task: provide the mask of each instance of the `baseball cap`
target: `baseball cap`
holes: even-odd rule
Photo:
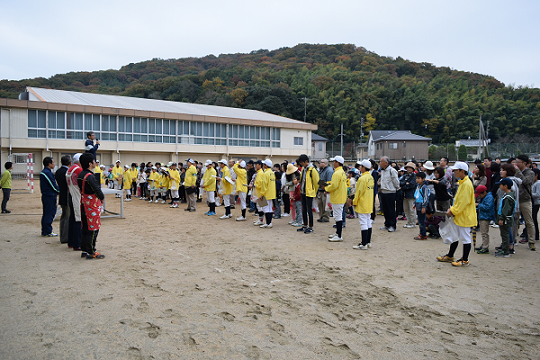
[[[256,160],[254,164],[258,164],[262,166],[263,162],[261,160],[257,160],[257,162]]]
[[[212,161],[209,159],[205,161],[205,166],[207,166],[212,165]]]
[[[246,167],[246,163],[243,159],[239,164],[240,167],[245,168]]]
[[[487,191],[487,187],[483,185],[480,185],[476,188],[475,193],[475,197],[476,197],[480,196],[478,195],[484,192],[485,191]]]
[[[76,162],[78,162],[80,159],[80,155],[81,157],[82,153],[76,153],[73,157],[73,161]]]
[[[371,169],[371,165],[372,166],[370,161],[368,160],[364,160],[360,162],[360,165],[364,166],[367,169]]]
[[[100,163],[100,161],[98,160],[94,161],[97,163]]]
[[[511,179],[507,178],[503,178],[498,182],[494,185],[505,185],[510,188],[513,186],[513,181]]]
[[[269,167],[272,167],[272,161],[270,159],[266,159],[265,161],[264,159],[264,164]]]
[[[336,161],[340,163],[341,164],[345,163],[344,162],[344,158],[341,156],[337,156],[332,160],[335,161]]]
[[[227,165],[227,160],[223,159],[222,159],[217,162],[219,163],[223,163],[221,164]]]
[[[194,164],[194,160],[190,158],[184,161],[188,162],[192,162],[190,163]]]
[[[114,163],[122,163],[120,162],[122,161],[118,160]]]
[[[468,171],[469,169],[468,164],[464,162],[458,161],[454,164],[455,165],[450,167],[451,170],[461,170]]]

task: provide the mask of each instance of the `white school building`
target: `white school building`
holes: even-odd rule
[[[300,154],[311,154],[311,131],[318,129],[315,125],[259,111],[217,106],[98,94],[29,87],[16,99],[0,98],[0,116],[1,126],[0,143],[2,164],[7,161],[10,154],[34,154],[36,173],[40,172],[42,159],[51,155],[59,165],[61,155],[83,152],[87,131],[93,131],[101,143],[96,156],[102,164],[109,166],[119,159],[125,164],[148,162],[185,162],[189,157],[199,161],[226,159],[270,159],[275,163],[285,160],[294,161]]]

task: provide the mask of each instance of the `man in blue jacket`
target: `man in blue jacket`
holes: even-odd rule
[[[477,207],[478,209],[478,215],[480,232],[482,237],[482,246],[475,248],[478,254],[489,254],[489,225],[492,220],[495,220],[495,204],[494,199],[492,193],[488,191],[486,186],[480,184],[475,191],[475,196],[480,199]]]
[[[43,162],[44,168],[40,175],[40,186],[42,197],[43,213],[41,223],[41,236],[46,237],[57,237],[58,234],[53,233],[52,223],[56,214],[57,206],[57,197],[60,191],[52,171],[55,166],[54,159],[51,157],[44,157]]]
[[[95,146],[94,143],[95,137],[95,133],[91,131],[87,133],[87,139],[85,143],[85,152],[87,153],[91,153],[94,157],[95,160],[96,158],[96,152],[99,147],[100,143],[97,139]]]

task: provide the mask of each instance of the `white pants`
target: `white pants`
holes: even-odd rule
[[[125,189],[126,195],[131,195],[131,190],[129,189]]]
[[[179,197],[179,191],[177,190],[171,190],[171,198],[174,199],[178,199]]]
[[[273,201],[271,200],[267,200],[267,206],[263,207],[263,209],[262,209],[264,213],[272,213],[273,211]]]
[[[246,209],[246,198],[247,194],[244,192],[240,192],[238,195],[240,199],[241,207],[242,210]]]
[[[332,208],[334,220],[337,222],[343,220],[343,212],[344,204],[336,204],[332,203]]]
[[[120,184],[118,180],[114,180],[114,189],[119,190],[121,189],[121,182]]]
[[[364,230],[369,230],[367,229],[372,228],[371,219],[371,214],[357,213],[359,221],[361,228],[362,232]]]
[[[449,237],[448,238],[452,243],[460,240],[464,244],[471,244],[472,240],[472,235],[470,232],[470,227],[465,227],[457,226],[456,224],[457,232],[457,238],[453,238]]]
[[[215,201],[215,192],[213,191],[208,191],[206,192],[207,196],[207,199],[208,203],[214,203]]]
[[[230,205],[230,195],[223,195],[223,203],[225,207],[229,207]]]

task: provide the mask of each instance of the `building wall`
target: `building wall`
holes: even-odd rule
[[[402,145],[404,141],[396,141],[392,140],[386,141],[383,140],[376,143],[377,144],[382,144],[384,148],[380,149],[376,149],[376,153],[375,158],[379,159],[383,156],[388,156],[391,160],[402,161],[406,161],[410,160],[414,157],[418,161],[428,160],[428,141],[406,141],[406,145],[404,148]],[[389,149],[389,143],[398,143],[398,149]]]
[[[326,141],[313,141],[312,144],[312,152],[311,156],[313,160],[319,160],[323,159],[327,157],[326,145]]]

